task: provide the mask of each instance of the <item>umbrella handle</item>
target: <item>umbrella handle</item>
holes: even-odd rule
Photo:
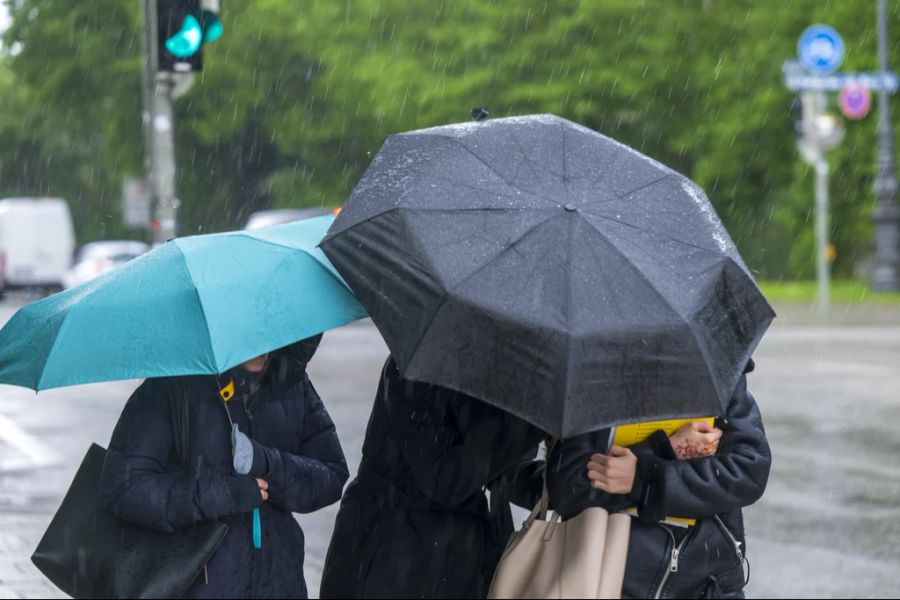
[[[253,518],[252,535],[254,548],[260,549],[262,544],[261,535],[261,525],[259,508],[257,506],[253,511],[252,520]]]

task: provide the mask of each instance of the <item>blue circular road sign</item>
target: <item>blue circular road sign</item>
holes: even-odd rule
[[[813,72],[828,73],[833,71],[839,67],[843,59],[844,53],[844,44],[842,38],[834,28],[823,24],[809,26],[801,35],[798,42],[798,56],[801,63],[806,69]]]

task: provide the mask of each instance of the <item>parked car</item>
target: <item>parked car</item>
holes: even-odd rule
[[[0,297],[8,290],[29,288],[47,291],[61,289],[63,276],[70,265],[75,245],[75,235],[70,211],[67,202],[60,198],[43,198],[24,197],[0,199]]]
[[[139,256],[149,250],[149,245],[141,241],[125,240],[106,240],[87,243],[78,251],[72,268],[68,270],[63,279],[64,287],[70,288],[90,280],[104,273]]]
[[[251,214],[248,218],[244,227],[245,230],[256,229],[300,220],[308,218],[330,214],[336,214],[341,209],[325,208],[299,208],[277,209],[258,211]]]

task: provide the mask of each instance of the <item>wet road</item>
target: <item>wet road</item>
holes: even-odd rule
[[[768,491],[760,502],[746,511],[751,578],[748,593],[755,597],[894,597],[900,558],[900,308],[837,310],[831,325],[817,324],[805,308],[777,307],[781,315],[756,354],[757,368],[749,383],[761,407],[775,458]],[[30,564],[29,557],[58,504],[91,440],[105,445],[123,403],[137,382],[129,381],[50,390],[37,395],[24,389],[0,385],[0,597],[40,597],[60,595]],[[367,322],[347,326],[328,334],[310,368],[311,376],[334,419],[351,467],[355,472],[372,396],[387,351],[376,330]],[[307,577],[311,593],[315,594],[337,506],[300,518],[307,535]],[[8,318],[14,307],[0,304],[0,323]]]

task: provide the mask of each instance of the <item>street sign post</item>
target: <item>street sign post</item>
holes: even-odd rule
[[[817,24],[806,29],[799,38],[797,49],[798,60],[786,60],[782,67],[786,88],[800,94],[802,110],[801,138],[797,145],[803,159],[816,169],[816,207],[818,304],[819,314],[826,314],[829,306],[830,268],[830,257],[835,254],[828,240],[828,166],[826,152],[840,141],[844,130],[838,118],[825,112],[827,92],[840,92],[839,101],[842,113],[851,119],[860,119],[866,115],[871,105],[871,91],[879,91],[883,98],[900,90],[900,76],[886,69],[886,61],[882,61],[878,72],[835,72],[843,60],[845,47],[841,36],[829,25]]]

